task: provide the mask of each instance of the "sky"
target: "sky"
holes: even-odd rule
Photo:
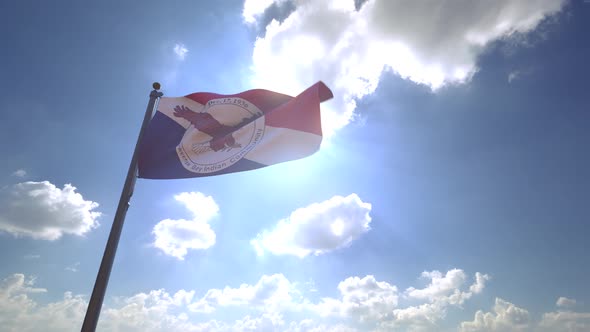
[[[590,331],[590,243],[590,157],[586,142],[590,142],[590,96],[587,82],[590,75],[590,2],[584,0],[474,1],[329,0],[109,1],[22,1],[0,2],[1,49],[0,54],[0,238],[0,326],[3,331],[67,331],[80,329],[153,83],[159,81],[165,96],[181,96],[200,91],[230,94],[259,87],[295,96],[320,79],[333,90],[334,99],[321,104],[324,137],[320,150],[310,157],[247,172],[194,179],[164,180],[139,179],[126,218],[97,331],[568,331]]]

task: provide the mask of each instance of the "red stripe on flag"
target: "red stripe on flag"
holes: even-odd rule
[[[262,89],[253,89],[241,93],[228,95],[205,92],[194,93],[186,96],[185,97],[193,100],[204,105],[209,101],[214,99],[238,97],[246,100],[255,105],[264,113],[266,113],[291,100],[294,97]]]
[[[288,102],[280,106],[265,116],[265,121],[266,125],[275,127],[291,129],[308,132],[322,136],[320,109],[320,102],[327,100],[333,97],[332,93],[324,83],[318,82]]]
[[[334,97],[329,88],[322,82],[318,82],[306,90],[295,98],[284,94],[262,89],[258,89],[250,90],[236,94],[228,95],[204,92],[195,93],[185,96],[185,97],[204,105],[212,99],[238,97],[243,99],[257,106],[265,115],[266,125],[281,128],[286,128],[313,133],[313,134],[322,135],[321,126],[321,121],[319,109],[319,103]]]

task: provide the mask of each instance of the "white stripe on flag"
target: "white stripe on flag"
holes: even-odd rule
[[[264,134],[261,140],[254,149],[253,149],[243,158],[262,164],[269,165],[286,161],[302,158],[310,155],[318,150],[322,140],[322,136],[306,132],[290,129],[265,126]],[[286,154],[281,154],[282,149],[289,152]]]
[[[186,129],[191,125],[189,121],[185,119],[180,117],[174,116],[174,108],[178,105],[183,105],[189,108],[195,112],[200,112],[204,109],[204,105],[185,97],[162,97],[159,102],[158,107],[158,111],[164,114],[177,123]]]

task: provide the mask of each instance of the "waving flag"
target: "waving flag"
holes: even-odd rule
[[[250,170],[307,156],[318,150],[322,139],[320,112],[320,103],[333,97],[332,92],[324,83],[318,82],[295,97],[261,89],[249,90],[238,94],[228,95],[200,92],[177,98],[161,98],[157,111],[144,134],[139,151],[139,177],[157,179],[185,178],[207,176]]]

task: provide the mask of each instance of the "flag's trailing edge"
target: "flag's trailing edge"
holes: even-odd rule
[[[161,98],[156,112],[143,136],[139,153],[139,178],[166,179],[208,176],[244,171],[305,157],[312,154],[319,149],[322,138],[320,111],[320,103],[333,97],[332,91],[323,83],[319,81],[296,97],[261,89],[256,89],[230,95],[201,92],[175,98]]]

